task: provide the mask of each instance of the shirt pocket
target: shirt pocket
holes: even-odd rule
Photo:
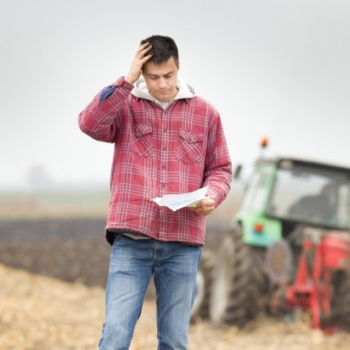
[[[179,145],[177,149],[177,158],[186,164],[201,163],[203,159],[203,140],[204,136],[203,133],[182,129],[180,127],[178,134],[179,141]]]
[[[130,147],[131,151],[141,158],[145,158],[150,156],[153,152],[153,129],[152,125],[148,124],[138,124],[133,126],[133,129],[131,139]]]

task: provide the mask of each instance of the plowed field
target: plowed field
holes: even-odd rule
[[[96,349],[100,335],[104,311],[104,288],[106,280],[110,247],[103,239],[105,219],[56,219],[0,221],[0,350],[22,350],[83,350]],[[320,331],[310,330],[306,314],[296,322],[289,322],[263,317],[251,323],[244,330],[239,330],[234,327],[216,329],[207,320],[190,326],[190,349],[211,350],[235,349],[240,350],[307,350],[344,350],[350,348],[350,334],[338,333],[332,336],[326,336]],[[157,349],[155,310],[151,288],[137,326],[131,349],[136,350]],[[215,251],[221,240],[223,229],[212,224],[207,233],[207,246]]]

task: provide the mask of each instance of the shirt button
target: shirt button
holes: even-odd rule
[[[165,134],[167,131],[167,129],[162,130],[164,131]]]
[[[164,169],[167,167],[164,165],[161,167]]]
[[[166,147],[165,148],[164,146],[163,151],[166,151]]]
[[[162,183],[161,188],[165,188],[165,184],[163,184]]]

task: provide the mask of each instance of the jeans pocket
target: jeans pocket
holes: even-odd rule
[[[177,158],[186,164],[201,163],[203,159],[203,140],[204,136],[203,133],[182,129],[180,128],[178,133],[179,145],[177,149]]]
[[[133,153],[142,158],[149,157],[153,152],[153,129],[152,125],[148,124],[138,124],[133,126],[133,130],[131,138],[130,148]]]

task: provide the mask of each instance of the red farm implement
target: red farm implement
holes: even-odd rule
[[[350,254],[350,238],[347,233],[331,232],[323,231],[309,228],[305,230],[299,259],[293,282],[284,284],[273,296],[271,305],[275,308],[282,306],[288,310],[299,308],[305,311],[310,311],[311,315],[311,324],[312,328],[320,328],[330,333],[338,326],[345,324],[350,320],[344,319],[349,316],[346,311],[350,306],[343,304],[347,301],[342,298],[342,294],[349,288]]]

